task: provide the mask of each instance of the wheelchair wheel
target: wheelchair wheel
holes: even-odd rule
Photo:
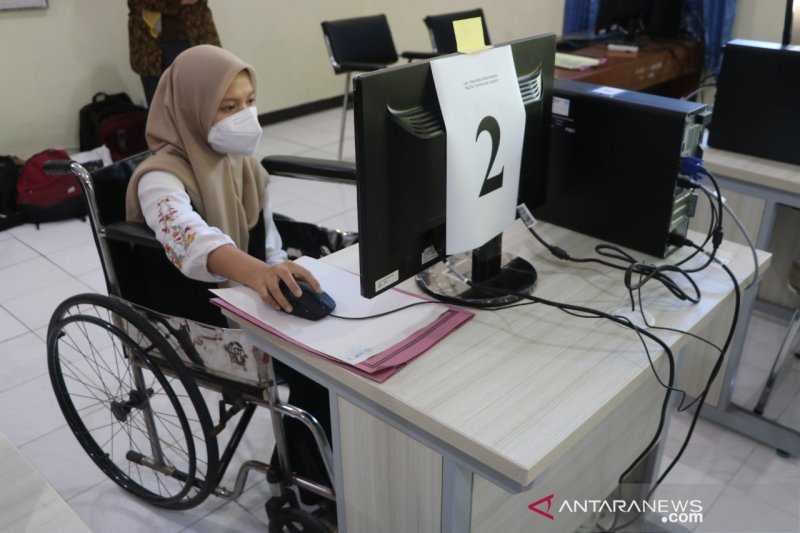
[[[69,426],[84,449],[99,468],[123,489],[156,506],[173,509],[188,509],[203,502],[216,486],[219,460],[217,443],[208,409],[194,380],[173,349],[162,336],[144,317],[125,301],[96,294],[85,294],[69,298],[56,309],[49,324],[47,339],[49,375],[60,407]]]

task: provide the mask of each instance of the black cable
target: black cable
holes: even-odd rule
[[[330,317],[345,320],[366,320],[390,315],[416,306],[432,304],[442,304],[442,301],[427,301],[417,302],[403,306],[373,315],[354,317],[349,317],[332,314],[329,315]],[[466,300],[453,299],[453,301],[444,303],[452,303],[463,307],[474,308],[489,311],[499,311],[528,305],[532,305],[536,302],[515,303],[502,305],[477,305]]]
[[[627,318],[582,306],[552,301],[525,293],[510,292],[479,284],[468,282],[470,286],[486,291],[506,295],[513,296],[558,309],[566,313],[574,312],[599,318],[603,318],[628,328],[635,330],[638,334],[651,339],[661,346],[667,356],[669,365],[669,376],[657,429],[652,439],[642,452],[637,456],[631,464],[619,477],[619,484],[646,457],[648,456],[658,443],[665,424],[671,394],[674,389],[675,371],[675,362],[674,355],[669,346],[660,338],[634,324]]]
[[[657,489],[679,461],[686,449],[695,429],[701,411],[713,383],[718,375],[725,357],[733,338],[738,320],[741,302],[741,293],[738,281],[730,269],[718,259],[714,261],[723,269],[733,282],[735,299],[733,316],[730,329],[722,348],[703,390],[695,401],[698,405],[693,415],[691,423],[680,449],[676,455],[648,492],[646,499],[650,499]],[[616,517],[610,529],[603,529],[607,533],[612,533],[629,526],[639,520],[643,516],[640,515],[620,526],[616,526]],[[685,245],[697,248],[696,244],[687,239]],[[703,250],[702,253],[711,256]]]

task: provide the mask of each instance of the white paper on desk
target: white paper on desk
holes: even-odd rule
[[[356,365],[402,341],[432,322],[448,308],[437,303],[418,306],[382,317],[364,320],[345,320],[329,316],[319,321],[311,321],[278,311],[263,303],[257,293],[246,287],[238,286],[232,288],[212,290],[215,295],[261,321],[297,343],[349,364]],[[303,257],[295,261],[310,271],[336,303],[335,315],[355,317],[374,315],[420,301],[421,299],[395,290],[390,290],[372,299],[363,298],[360,294],[360,279],[357,275],[308,257]]]
[[[452,254],[464,252],[482,245],[505,230],[514,222],[518,190],[526,116],[511,48],[504,46],[472,54],[461,55],[432,60],[431,67],[447,135],[446,254]]]

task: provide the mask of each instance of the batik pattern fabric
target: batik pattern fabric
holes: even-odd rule
[[[154,36],[152,30],[147,21],[153,12],[177,19],[181,22],[182,28],[190,45],[209,44],[221,46],[219,38],[207,0],[199,0],[193,5],[182,5],[180,0],[128,0],[129,12],[129,35],[130,61],[132,69],[141,76],[160,76],[163,66],[162,62],[163,56],[158,37]],[[145,17],[146,11],[151,13]]]

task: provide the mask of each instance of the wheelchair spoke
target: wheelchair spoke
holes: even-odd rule
[[[69,333],[65,332],[66,336],[74,344],[70,344],[65,341],[66,344],[72,348],[77,352],[89,363],[87,356],[77,347],[77,344]],[[89,366],[98,378],[102,385],[104,389],[106,394],[111,398],[111,395],[105,382],[95,366],[90,365]]]
[[[99,368],[103,368],[113,377],[118,380],[111,370],[105,365],[99,365],[97,358],[99,357],[101,361],[105,362],[98,350],[95,347],[89,336],[85,325],[79,321],[75,323],[83,335],[91,351],[92,358],[95,363]]]
[[[172,414],[154,410],[153,412],[158,414],[161,415],[168,416],[174,418],[180,418],[176,415]],[[196,422],[194,423],[201,424],[198,420],[191,418],[187,416],[186,419],[191,422]]]
[[[157,414],[156,415],[154,411],[154,415],[163,423],[167,423],[178,429],[183,430],[183,428],[175,422],[168,419],[161,418],[161,416]],[[192,436],[196,439],[201,442],[203,442],[203,438],[200,437],[195,434],[190,432]]]

